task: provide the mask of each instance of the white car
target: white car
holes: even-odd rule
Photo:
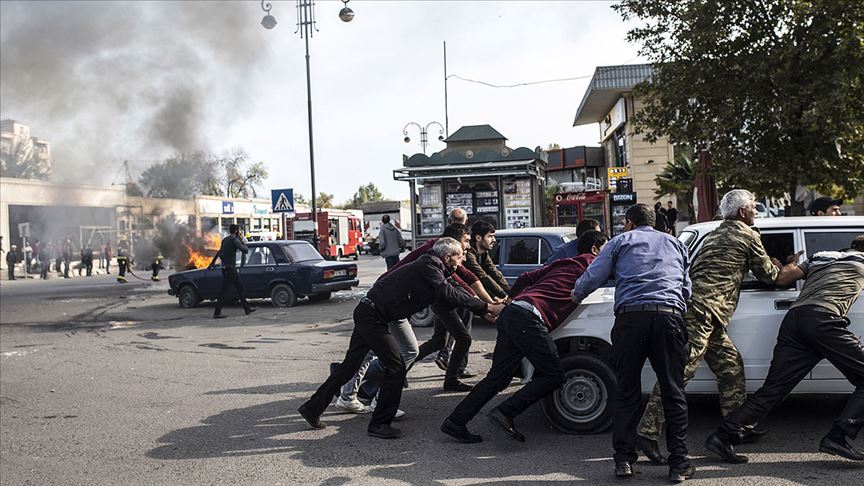
[[[613,310],[614,288],[601,288],[590,295],[551,335],[556,343],[566,375],[566,383],[543,400],[542,407],[545,414],[555,428],[566,433],[577,434],[602,432],[612,424],[612,404],[616,381],[610,362],[611,343],[610,333],[614,320]],[[802,280],[787,288],[778,288],[762,284],[750,275],[743,284],[739,304],[728,327],[728,332],[744,359],[747,391],[755,392],[763,383],[768,371],[779,327],[786,311],[799,295]],[[808,257],[817,252],[849,248],[853,238],[864,233],[864,216],[842,217],[797,217],[756,219],[755,226],[761,231],[763,243],[769,255],[785,261],[787,256],[803,249]],[[831,394],[848,394],[854,389],[835,367],[823,359],[792,393]],[[688,248],[692,257],[698,253],[706,236],[719,225],[719,221],[690,225],[680,233],[679,238]],[[686,390],[691,394],[717,394],[716,377],[703,361]],[[850,310],[851,331],[858,336],[864,335],[864,298],[859,298]],[[642,373],[642,393],[649,394],[657,378],[647,361]],[[530,380],[532,368],[528,360],[523,360],[523,376]]]

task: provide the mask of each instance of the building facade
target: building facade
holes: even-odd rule
[[[2,161],[2,176],[22,177],[45,180],[50,178],[52,170],[52,162],[50,142],[31,135],[30,126],[10,119],[0,121],[0,161]]]

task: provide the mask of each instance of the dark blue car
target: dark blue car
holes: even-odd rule
[[[308,297],[310,301],[326,300],[330,298],[332,292],[351,289],[359,284],[356,263],[326,262],[312,245],[304,241],[283,241],[255,242],[248,244],[249,252],[243,260],[238,253],[237,261],[243,262],[238,271],[247,298],[270,298],[276,307],[292,307],[300,297]],[[169,277],[170,295],[177,296],[181,307],[188,308],[194,307],[204,300],[216,300],[219,296],[222,280],[221,269],[219,265],[212,269],[198,269],[175,273]],[[227,299],[237,299],[233,289]]]
[[[499,230],[495,232],[496,244],[491,253],[494,262],[511,287],[521,274],[539,268],[557,247],[576,238],[574,227],[536,227],[534,228],[510,229]]]

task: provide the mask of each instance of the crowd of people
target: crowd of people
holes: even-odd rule
[[[843,411],[821,442],[820,451],[861,462],[864,456],[849,443],[864,425],[864,347],[848,328],[847,312],[864,288],[864,235],[857,236],[846,249],[818,253],[799,264],[801,253],[789,255],[785,263],[769,257],[754,226],[756,199],[747,190],[732,190],[719,203],[723,221],[708,237],[692,262],[687,249],[667,227],[657,230],[659,209],[638,203],[627,210],[625,232],[608,241],[596,221],[584,220],[577,229],[578,238],[556,249],[543,266],[520,276],[510,287],[489,256],[495,244],[495,227],[481,220],[468,227],[464,210],[455,209],[441,238],[431,240],[392,264],[354,308],[354,327],[343,362],[331,364],[329,377],[297,411],[313,429],[326,427],[320,418],[335,397],[337,409],[360,414],[371,413],[368,435],[388,439],[401,438],[402,433],[391,422],[406,413],[399,408],[407,374],[419,359],[448,349],[448,334],[453,344],[447,360],[435,359],[445,372],[443,389],[468,394],[443,421],[439,430],[462,443],[482,442],[467,426],[486,404],[511,383],[519,363],[526,357],[535,370],[531,381],[486,413],[488,420],[514,440],[527,440],[516,424],[517,416],[566,381],[556,346],[550,335],[590,293],[612,281],[615,287],[614,324],[611,330],[611,363],[617,382],[613,399],[614,476],[631,477],[640,450],[650,461],[669,465],[669,479],[678,483],[695,475],[687,450],[688,412],[684,389],[703,359],[716,375],[724,420],[706,442],[706,448],[730,464],[748,460],[733,449],[738,442],[765,434],[759,423],[821,359],[829,359],[856,388]],[[750,272],[763,282],[782,286],[804,279],[801,294],[783,319],[769,373],[761,389],[747,400],[742,357],[725,330],[738,302],[742,281]],[[474,315],[496,324],[497,336],[490,371],[474,387],[462,380],[472,374],[465,369]],[[419,346],[407,318],[430,305],[436,321],[431,339]],[[640,408],[642,367],[648,359],[658,380],[645,411]],[[661,453],[658,440],[664,425],[668,456]],[[665,211],[666,224],[678,216]]]

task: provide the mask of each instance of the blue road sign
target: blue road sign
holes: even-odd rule
[[[293,189],[289,188],[287,189],[283,189],[271,190],[271,205],[273,213],[288,213],[289,215],[293,215],[295,211],[294,206]]]

